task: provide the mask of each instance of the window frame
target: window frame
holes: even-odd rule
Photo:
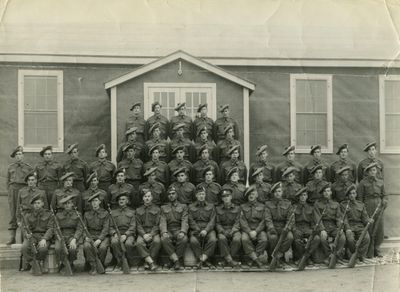
[[[308,145],[304,147],[297,146],[297,127],[296,120],[297,108],[296,103],[297,99],[296,92],[296,80],[321,80],[326,81],[327,85],[327,147],[322,146],[321,151],[323,153],[333,153],[333,116],[332,93],[332,75],[326,74],[290,74],[290,137],[291,145],[296,146],[296,153],[309,153],[312,145]]]
[[[379,121],[380,135],[379,133],[380,139],[380,153],[389,154],[400,154],[400,146],[391,146],[393,147],[386,146],[386,124],[385,117],[386,119],[385,104],[385,81],[400,81],[400,75],[379,75]]]
[[[63,106],[63,71],[59,70],[18,70],[18,144],[23,146],[25,152],[40,152],[45,145],[38,147],[25,147],[24,134],[24,123],[25,115],[24,98],[25,100],[24,91],[24,80],[25,76],[33,76],[56,77],[57,79],[57,121],[58,127],[57,131],[58,135],[57,139],[59,144],[55,147],[53,147],[53,152],[64,152],[64,129]]]

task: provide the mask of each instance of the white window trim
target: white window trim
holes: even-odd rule
[[[296,142],[296,80],[323,80],[327,82],[327,147],[322,147],[322,153],[333,153],[333,120],[332,91],[332,75],[322,74],[290,74],[290,133],[291,145],[296,146],[296,153],[310,153],[310,147],[298,147]]]
[[[183,88],[211,88],[213,104],[208,104],[208,116],[214,120],[215,120],[217,116],[216,93],[216,83],[144,83],[144,105],[143,109],[144,113],[144,118],[147,119],[152,115],[150,98],[148,94],[150,88],[155,87],[170,88],[174,88],[178,87]]]
[[[386,127],[385,118],[386,113],[385,110],[385,81],[389,80],[400,81],[400,75],[393,75],[389,76],[383,75],[379,75],[379,112],[380,134],[380,153],[391,154],[400,154],[400,145],[397,147],[390,147],[386,146],[386,135],[385,131]]]
[[[58,108],[57,106],[58,116],[58,146],[53,148],[53,152],[64,152],[64,130],[63,107],[63,71],[49,70],[19,70],[18,73],[18,145],[25,145],[24,140],[24,79],[25,75],[36,76],[50,76],[57,77],[57,99]],[[24,147],[24,152],[40,152],[42,149],[42,147]]]

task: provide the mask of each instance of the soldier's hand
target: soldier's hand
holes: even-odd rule
[[[168,239],[170,237],[168,232],[165,232],[162,234],[163,238]]]
[[[183,232],[179,232],[177,236],[178,239],[183,239],[185,235],[185,233]]]
[[[43,239],[39,241],[38,246],[41,248],[45,248],[46,246],[46,241],[47,240]]]
[[[21,227],[22,223],[21,225],[21,222],[17,222],[17,226],[20,227]]]
[[[321,239],[326,241],[328,237],[328,235],[326,231],[324,230],[322,230],[321,233]]]
[[[94,242],[94,246],[97,248],[101,243],[101,240],[99,239],[98,239]]]
[[[124,233],[122,236],[121,234],[121,239],[119,239],[123,242],[125,242],[127,238],[127,237]]]
[[[91,241],[89,237],[85,237],[85,241],[88,242],[90,242]]]
[[[250,231],[249,235],[251,239],[255,239],[257,236],[257,232],[255,230],[251,230],[253,231]]]
[[[70,249],[76,250],[75,249],[77,248],[76,239],[74,238],[72,239],[71,240],[69,245]]]
[[[350,238],[354,235],[353,234],[352,230],[349,229],[345,231],[346,238]]]
[[[207,235],[207,231],[206,230],[202,230],[199,235],[202,237],[205,237]]]
[[[147,242],[151,241],[152,237],[150,234],[145,234],[144,233],[143,238],[145,241],[146,242]]]
[[[371,224],[375,223],[374,222],[374,219],[372,218],[370,218],[368,222]]]

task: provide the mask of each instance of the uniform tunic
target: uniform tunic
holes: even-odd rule
[[[48,203],[47,198],[45,191],[40,189],[36,187],[31,187],[33,188],[26,186],[28,187],[24,187],[19,191],[18,196],[16,210],[17,221],[21,223],[21,212],[20,208],[22,207],[22,212],[25,214],[30,212],[34,209],[31,203],[31,200],[35,195],[40,194],[40,195],[43,200],[44,204],[44,208],[46,209],[50,208]]]
[[[95,188],[89,187],[87,190],[82,193],[82,212],[84,213],[92,209],[91,203],[89,202],[88,201],[88,200],[91,196],[97,192],[100,192],[99,199],[100,199],[102,208],[106,209],[107,207],[107,192],[97,187]]]
[[[261,168],[263,168],[263,181],[267,183],[271,184],[275,182],[275,166],[268,162],[269,161],[263,162],[265,161],[258,160],[258,161],[254,163],[250,166],[249,173],[249,183],[254,185],[256,178],[252,176],[256,169]]]
[[[261,182],[256,182],[252,185],[256,188],[258,195],[257,199],[260,203],[264,203],[267,201],[271,199],[271,186],[269,183]]]
[[[170,126],[169,125],[169,120],[164,116],[160,114],[154,114],[153,116],[149,117],[147,121],[146,122],[146,127],[147,137],[151,137],[151,133],[149,131],[152,126],[156,123],[159,123],[160,125],[160,138],[162,139],[166,139],[170,136],[169,131]]]
[[[128,118],[126,122],[126,125],[125,130],[127,130],[133,127],[137,127],[136,133],[137,135],[137,139],[142,143],[144,143],[147,139],[147,133],[145,128],[146,126],[146,122],[144,118],[139,114],[134,114]]]
[[[149,256],[155,260],[158,255],[159,251],[161,247],[161,244],[159,232],[159,228],[161,211],[159,207],[153,204],[148,205],[144,205],[140,207],[136,210],[136,218],[138,238],[137,239],[137,249],[140,255],[144,258]],[[143,236],[146,234],[150,234],[152,236],[152,240],[148,243],[144,240]]]
[[[170,122],[170,136],[172,140],[176,135],[175,131],[173,129],[176,125],[180,124],[184,124],[184,137],[190,139],[192,139],[192,131],[193,129],[192,120],[189,116],[185,115],[179,115],[171,117]]]
[[[210,140],[201,140],[200,138],[198,139],[197,139],[194,145],[195,153],[195,159],[200,159],[201,157],[200,151],[205,144],[209,152],[209,158],[216,161],[218,157],[217,156],[217,146],[214,141]]]
[[[91,173],[96,172],[97,172],[97,177],[99,181],[99,188],[103,189],[103,190],[107,191],[109,186],[112,184],[114,173],[116,169],[115,165],[112,162],[105,159],[98,159],[98,160],[91,163],[89,167]]]
[[[180,160],[176,159],[174,159],[168,163],[169,170],[170,176],[170,182],[168,183],[172,183],[176,181],[176,177],[173,175],[172,174],[177,170],[181,168],[185,168],[186,170],[187,179],[190,181],[192,180],[193,174],[193,166],[191,162],[185,159]]]
[[[156,161],[154,160],[153,160],[146,162],[144,165],[144,169],[146,170],[150,168],[157,167],[156,174],[156,179],[160,182],[165,186],[167,186],[169,183],[170,176],[169,169],[167,163],[164,162],[160,160]]]
[[[87,163],[81,159],[79,158],[70,158],[64,163],[63,168],[63,169],[65,173],[69,172],[73,172],[74,174],[73,187],[77,189],[81,192],[85,191],[85,186],[86,180],[89,174],[89,168]]]
[[[176,181],[170,185],[175,188],[177,193],[177,199],[180,203],[185,204],[191,204],[195,199],[195,192],[196,188],[192,183],[188,182],[180,183]]]
[[[146,182],[145,182],[139,186],[139,196],[134,206],[137,207],[143,205],[142,197],[144,188],[145,189],[150,190],[152,194],[153,198],[152,203],[158,206],[159,206],[164,202],[166,201],[165,186],[161,183],[156,181],[156,182],[151,183],[148,181]]]
[[[199,129],[205,128],[207,129],[208,137],[209,140],[212,140],[213,134],[214,122],[211,118],[207,117],[203,117],[199,116],[201,117],[196,117],[193,122],[192,139],[195,140]]]
[[[131,204],[131,206],[135,199],[134,196],[134,189],[132,185],[127,183],[118,183],[110,185],[110,186],[108,190],[106,202],[110,204],[112,209],[118,207],[118,203],[117,199],[116,199],[118,195],[124,192],[127,192],[130,204]]]
[[[358,181],[361,182],[361,180],[367,176],[366,172],[365,174],[365,169],[369,164],[373,163],[377,163],[378,167],[377,168],[377,178],[384,180],[384,165],[382,161],[376,158],[368,158],[370,157],[363,159],[359,164],[357,168],[358,172]]]
[[[145,146],[145,150],[146,156],[145,161],[147,161],[151,160],[151,156],[149,156],[149,150],[155,145],[160,145],[158,146],[159,154],[160,154],[159,159],[167,163],[170,161],[171,157],[171,152],[170,145],[168,141],[160,138],[161,139],[154,139],[154,138],[147,141],[146,140]]]
[[[215,141],[217,142],[223,140],[225,137],[225,129],[228,125],[232,127],[234,131],[234,135],[235,139],[239,140],[240,138],[239,128],[237,123],[233,118],[229,117],[220,117],[215,121],[214,126],[213,134],[214,140]]]
[[[290,200],[292,203],[295,202],[296,199],[294,195],[302,188],[302,185],[296,182],[297,181],[292,182],[284,181],[283,183],[282,181],[283,198]]]
[[[296,169],[296,171],[294,171],[295,177],[295,181],[301,184],[302,182],[303,184],[303,167],[299,162],[286,159],[286,160],[282,162],[276,166],[276,181],[279,181],[284,180],[282,176],[285,170],[289,167],[295,167]]]
[[[126,146],[130,145],[133,145],[135,149],[135,158],[138,158],[142,160],[142,161],[146,159],[145,146],[143,143],[137,140],[133,141],[128,141],[124,142],[121,144],[120,145],[117,152],[117,158],[116,156],[117,163],[118,163],[124,159],[127,158],[126,153],[125,154],[123,150]]]
[[[309,198],[306,200],[312,204],[323,196],[319,192],[322,187],[323,186],[327,184],[327,183],[325,180],[321,179],[314,179],[309,181],[308,181],[306,185],[308,197]]]
[[[220,180],[220,170],[218,164],[214,161],[209,159],[207,160],[200,159],[193,164],[193,180],[194,184],[198,184],[202,182],[204,182],[205,178],[204,177],[204,171],[207,167],[211,166],[213,171],[214,176],[213,180],[217,182],[221,181]]]
[[[244,194],[246,190],[246,189],[245,185],[239,182],[235,183],[231,182],[229,182],[224,185],[223,184],[223,188],[228,187],[232,189],[233,190],[232,195],[232,202],[237,205],[240,205],[245,203],[246,201]]]
[[[304,176],[304,182],[305,184],[309,181],[313,179],[312,170],[315,167],[319,165],[322,165],[323,177],[324,180],[328,181],[330,178],[329,167],[328,163],[327,163],[319,158],[314,157],[305,165],[303,174]]]
[[[216,151],[217,153],[217,163],[222,163],[231,159],[231,155],[227,153],[231,147],[239,145],[239,149],[240,157],[242,157],[242,148],[241,144],[238,140],[234,139],[230,139],[224,138],[226,139],[221,140],[218,142]]]
[[[349,159],[341,159],[340,157],[340,159],[332,163],[330,167],[330,171],[331,181],[332,183],[338,180],[339,176],[337,173],[338,170],[346,166],[350,166],[349,176],[349,180],[353,182],[354,183],[356,182],[357,174],[356,164],[352,161]]]
[[[235,167],[238,168],[239,176],[239,180],[242,184],[246,184],[247,180],[247,168],[243,161],[229,159],[231,160],[226,161],[222,163],[220,168],[221,170],[221,184],[223,184],[230,180],[229,179],[228,174],[231,169]]]
[[[194,145],[190,139],[185,137],[186,138],[178,138],[176,137],[172,139],[170,143],[171,149],[174,149],[178,147],[179,146],[183,146],[184,148],[184,158],[185,160],[189,160],[190,162],[194,162],[196,157],[195,152]]]
[[[340,178],[334,183],[333,183],[331,188],[332,190],[332,199],[340,203],[341,202],[344,200],[346,200],[347,197],[345,193],[348,187],[352,185],[353,183],[349,180],[343,181],[342,178]]]
[[[240,217],[241,211],[240,207],[233,204],[227,206],[224,204],[219,205],[221,206],[216,207],[216,228],[218,240],[219,248],[220,252],[223,257],[231,256],[236,257],[240,249],[241,245],[241,238],[242,236],[240,230]]]
[[[79,212],[82,212],[82,197],[80,192],[76,189],[72,187],[73,188],[64,188],[56,189],[53,196],[52,200],[50,204],[55,211],[62,210],[63,206],[60,202],[61,199],[69,195],[74,196],[73,201]]]
[[[125,175],[127,183],[131,184],[136,187],[140,185],[140,184],[143,180],[144,167],[144,163],[140,159],[136,158],[130,159],[127,158],[123,160],[118,164],[118,168],[124,168],[125,170]]]
[[[205,181],[199,184],[198,183],[198,187],[204,188],[206,193],[206,199],[205,199],[207,202],[216,206],[220,204],[222,202],[220,197],[220,193],[222,188],[218,183],[214,182],[207,183]]]
[[[35,168],[36,174],[37,172],[38,186],[39,188],[45,191],[47,197],[47,201],[51,201],[54,192],[58,187],[59,179],[62,175],[62,165],[54,160],[49,161],[42,161],[37,164]]]

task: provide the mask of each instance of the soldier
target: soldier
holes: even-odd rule
[[[283,198],[290,200],[290,201],[294,203],[295,195],[302,187],[302,185],[295,181],[296,176],[295,175],[296,171],[296,167],[288,167],[284,172],[281,177],[285,180],[282,183],[283,194]]]
[[[290,147],[286,147],[282,154],[282,155],[286,157],[286,160],[277,165],[276,170],[276,180],[279,181],[283,180],[283,174],[288,167],[294,167],[295,169],[295,178],[296,182],[301,184],[303,181],[303,169],[302,165],[295,160],[295,146],[288,146]]]
[[[239,169],[236,167],[232,167],[234,168],[231,168],[226,177],[230,180],[225,184],[224,183],[223,188],[227,187],[232,189],[232,202],[237,205],[240,205],[246,202],[245,196],[244,196],[246,189],[245,185],[240,182],[239,179]]]
[[[139,102],[135,102],[130,109],[133,113],[127,120],[125,130],[127,130],[133,127],[137,127],[137,140],[143,144],[146,140],[147,140],[145,126],[146,128],[146,122],[142,116],[141,113],[141,103]]]
[[[196,186],[203,188],[205,190],[206,194],[206,200],[207,202],[215,205],[216,206],[220,204],[221,202],[219,195],[222,189],[220,185],[214,181],[214,173],[213,169],[215,169],[210,165],[204,169],[203,173],[204,181]]]
[[[170,122],[170,127],[171,139],[174,139],[177,135],[177,130],[176,126],[180,124],[181,124],[185,125],[183,126],[184,130],[183,137],[189,140],[193,139],[192,138],[192,134],[191,132],[193,127],[192,123],[192,119],[188,116],[186,114],[186,103],[184,102],[182,103],[178,103],[174,110],[178,112],[178,115],[176,116],[171,117]],[[171,147],[174,148],[174,146]]]
[[[126,178],[125,173],[125,169],[121,168],[118,168],[114,174],[115,180],[116,178],[116,183],[111,185],[108,190],[106,202],[110,205],[112,209],[117,208],[118,206],[117,196],[122,193],[126,193],[125,192],[129,194],[129,201],[132,207],[133,205],[134,207],[135,198],[135,194],[134,189],[132,185],[125,182]]]
[[[99,198],[101,202],[101,206],[103,209],[107,208],[107,201],[106,203],[107,196],[107,192],[102,189],[98,188],[99,182],[96,171],[87,178],[86,184],[89,186],[87,190],[82,193],[82,207],[83,205],[82,212],[84,213],[90,210],[91,210],[91,204],[88,200],[92,195],[100,191]]]
[[[200,159],[193,164],[193,178],[194,184],[200,184],[198,183],[204,182],[204,170],[210,166],[213,172],[213,180],[217,182],[220,178],[220,170],[217,163],[213,160],[210,159],[210,151],[207,145],[203,145],[199,150],[198,154],[199,154]]]
[[[121,144],[120,145],[118,149],[117,156],[117,163],[118,163],[127,157],[124,154],[123,150],[125,146],[130,145],[134,145],[135,147],[135,157],[140,159],[143,160],[145,159],[145,152],[144,154],[145,149],[144,144],[137,140],[137,129],[136,127],[132,127],[125,132],[126,140],[126,141]]]
[[[177,169],[182,168],[182,167],[186,169],[186,173],[189,179],[189,181],[193,174],[193,167],[191,162],[185,159],[185,148],[182,144],[173,149],[172,154],[177,156],[176,157],[176,158],[172,160],[168,163],[169,171],[169,173],[174,173]],[[170,183],[172,183],[176,180],[175,176],[171,176],[170,179]]]
[[[154,145],[158,145],[160,154],[160,160],[166,162],[164,163],[168,163],[170,160],[170,145],[168,141],[164,139],[161,138],[161,124],[159,123],[155,123],[150,127],[149,132],[151,139],[147,141],[146,141],[145,145],[146,153],[146,161],[150,160],[151,156],[148,155],[149,151]]]
[[[329,171],[329,167],[328,163],[327,163],[321,159],[322,154],[321,149],[321,145],[315,145],[311,146],[310,154],[314,157],[305,165],[304,170],[304,184],[308,184],[306,183],[314,178],[311,172],[314,167],[318,165],[322,165],[323,179],[327,181],[330,177]]]
[[[94,275],[96,274],[96,250],[92,246],[91,241],[93,241],[93,244],[97,249],[98,256],[103,266],[105,266],[105,261],[108,249],[110,245],[109,231],[110,229],[110,221],[108,212],[101,207],[101,201],[99,197],[102,192],[97,192],[91,196],[88,200],[91,203],[92,209],[84,214],[84,223],[88,230],[91,236],[91,239],[85,235],[83,246],[83,249],[86,262],[90,264],[90,269],[89,274]]]
[[[139,197],[140,197],[147,191],[145,190],[150,190],[152,195],[152,201],[154,205],[160,206],[163,202],[167,201],[165,199],[165,188],[163,184],[157,181],[157,169],[158,168],[154,167],[153,168],[149,168],[144,174],[145,177],[147,177],[147,181],[140,185],[139,188]],[[138,201],[134,206],[137,207],[141,205],[142,205],[143,201],[141,199],[139,203]]]
[[[221,193],[223,204],[216,207],[216,227],[218,242],[219,249],[221,253],[225,260],[226,265],[234,267],[240,266],[238,262],[233,259],[238,255],[241,245],[241,239],[242,235],[240,231],[240,217],[241,211],[240,207],[232,203],[232,190],[228,189],[224,189]]]
[[[235,139],[239,139],[239,129],[238,124],[234,119],[230,117],[230,113],[229,104],[225,104],[225,105],[220,106],[219,112],[223,115],[215,121],[213,133],[214,140],[218,145],[218,142],[224,139],[226,135],[225,130],[228,126],[232,127],[233,129]]]
[[[132,258],[134,253],[136,230],[136,224],[135,211],[128,206],[129,202],[129,193],[125,191],[118,194],[116,198],[118,204],[118,208],[114,209],[111,213],[111,215],[114,220],[120,234],[121,238],[118,237],[117,230],[114,225],[110,223],[111,248],[113,254],[117,260],[117,266],[113,269],[119,271],[122,269],[122,262],[123,252],[121,248],[120,241],[125,245],[126,251],[126,256],[130,264],[133,260]]]
[[[123,149],[126,158],[121,161],[118,165],[119,170],[121,168],[125,169],[126,182],[134,187],[136,191],[143,180],[144,164],[142,160],[138,158],[135,158],[135,154],[136,150],[134,145],[126,145]]]
[[[242,243],[244,252],[246,256],[250,257],[253,263],[257,265],[260,269],[263,265],[260,260],[260,256],[263,255],[268,243],[267,236],[265,229],[265,205],[257,201],[257,197],[258,195],[254,185],[246,190],[245,195],[247,202],[241,205],[241,209],[240,224],[242,232]]]
[[[258,146],[256,154],[257,158],[257,161],[250,166],[249,173],[249,183],[254,185],[255,181],[255,176],[253,176],[253,172],[257,169],[262,168],[263,172],[263,180],[265,183],[272,184],[275,180],[275,166],[271,164],[268,160],[268,147],[267,145],[263,145],[259,147]]]
[[[173,174],[176,178],[175,182],[171,184],[175,189],[177,193],[178,201],[183,204],[191,204],[194,200],[196,187],[191,183],[188,181],[188,177],[186,171],[186,169],[182,167],[182,168],[177,169]]]
[[[354,184],[350,181],[349,177],[350,173],[350,168],[349,166],[345,166],[341,168],[336,171],[338,179],[332,184],[332,199],[340,203],[347,198],[345,193],[348,187]]]
[[[256,189],[258,194],[258,198],[257,198],[259,202],[264,204],[267,201],[271,199],[271,185],[268,183],[264,181],[264,174],[263,167],[254,170],[252,174],[253,178],[252,180],[254,181],[253,185]]]
[[[16,210],[17,204],[18,193],[20,189],[26,186],[26,184],[24,180],[27,174],[29,174],[33,169],[30,165],[24,162],[23,159],[24,155],[22,146],[17,146],[10,155],[11,158],[15,158],[15,162],[8,166],[7,177],[8,200],[8,204],[10,212],[10,218],[9,225],[8,229],[10,233],[10,238],[7,243],[7,245],[15,244],[15,238],[17,226]]]
[[[290,218],[291,214],[294,210],[293,209],[290,201],[283,198],[282,184],[279,182],[272,186],[271,191],[273,198],[265,203],[265,222],[267,231],[268,243],[268,254],[271,256],[278,242],[278,240],[285,226],[288,222]],[[279,266],[284,253],[288,251],[292,244],[293,240],[293,233],[289,230],[286,236],[283,240],[282,244],[276,255],[277,260],[277,266]],[[291,229],[291,224],[288,228]]]
[[[159,149],[159,145],[154,145],[149,151],[149,156],[153,157],[152,158],[152,159],[144,164],[144,169],[149,169],[155,167],[157,168],[156,176],[157,174],[157,180],[163,184],[163,186],[168,185],[170,176],[169,169],[167,163],[164,162],[159,159],[160,155]]]
[[[137,232],[138,234],[136,246],[139,254],[145,261],[145,269],[148,269],[155,272],[156,268],[155,261],[157,260],[158,254],[161,247],[160,232],[159,228],[160,222],[160,208],[152,203],[152,195],[151,191],[147,190],[143,194],[143,206],[139,207],[136,211]]]
[[[74,173],[73,187],[79,190],[79,192],[83,192],[86,188],[85,187],[85,182],[89,174],[89,170],[88,166],[86,162],[79,158],[79,154],[78,143],[76,143],[67,146],[66,153],[71,157],[63,164],[63,169],[64,173],[70,172]]]
[[[194,145],[190,139],[185,137],[184,133],[186,132],[185,124],[181,123],[180,124],[176,124],[173,129],[175,133],[173,138],[172,139],[170,144],[171,148],[171,149],[175,149],[180,146],[182,146],[186,149],[184,149],[185,154],[184,159],[191,161],[189,162],[194,162],[195,158],[195,153]]]
[[[292,228],[293,238],[294,238],[293,245],[293,259],[296,261],[300,260],[303,255],[305,251],[305,247],[310,236],[313,232],[313,230],[318,222],[318,218],[314,209],[312,205],[308,201],[308,195],[307,188],[305,187],[299,190],[295,195],[297,201],[294,205],[295,215],[295,219],[294,224]],[[307,260],[312,264],[312,259],[316,258],[315,252],[320,244],[320,237],[318,232],[312,239],[308,253],[312,258]]]
[[[349,150],[347,144],[344,144],[339,147],[337,153],[336,151],[336,155],[339,155],[339,159],[332,163],[330,167],[331,182],[333,183],[338,179],[337,174],[337,170],[345,166],[349,166],[350,170],[349,178],[351,182],[355,183],[356,179],[356,166],[354,162],[352,160],[348,159],[348,154]]]
[[[192,139],[195,140],[199,135],[198,133],[200,129],[206,129],[207,134],[208,132],[207,138],[211,140],[213,134],[214,122],[211,118],[207,117],[208,106],[207,103],[203,103],[205,104],[199,104],[197,111],[200,115],[195,118],[193,124],[193,135]]]
[[[345,221],[345,230],[347,247],[351,254],[355,252],[356,243],[360,236],[363,230],[370,220],[372,224],[374,220],[369,218],[365,205],[360,201],[356,200],[357,196],[356,187],[355,185],[350,185],[345,192],[346,197],[347,196],[348,200],[342,201],[341,204],[342,210],[344,211],[347,204],[349,201],[349,207],[347,213],[347,217]],[[359,249],[358,258],[360,262],[364,262],[364,259],[367,255],[368,247],[370,242],[370,238],[367,232],[365,236],[361,243]]]
[[[63,207],[61,203],[61,199],[69,195],[71,195],[74,199],[74,205],[78,208],[79,212],[82,212],[82,198],[81,194],[79,190],[73,187],[74,183],[75,174],[72,172],[66,172],[60,179],[60,184],[63,186],[60,188],[55,190],[52,200],[50,204],[52,207],[54,211],[62,210]]]
[[[99,181],[98,186],[101,190],[107,191],[109,187],[112,183],[114,173],[116,169],[115,165],[110,161],[106,159],[107,155],[106,148],[105,144],[102,144],[96,148],[96,156],[98,160],[91,163],[89,168],[91,173],[96,172],[98,181]]]
[[[246,184],[247,180],[247,168],[243,161],[239,160],[239,153],[240,147],[239,145],[235,145],[230,148],[227,153],[228,154],[230,155],[230,160],[223,162],[220,167],[221,171],[221,183],[223,184],[227,182],[227,175],[230,170],[234,167],[238,168],[239,174],[239,182],[243,184]]]
[[[38,252],[36,256],[38,261],[41,266],[42,273],[48,273],[48,249],[50,245],[53,234],[53,229],[54,223],[52,215],[50,211],[44,209],[44,203],[42,194],[37,194],[31,199],[31,203],[33,206],[32,211],[26,214],[22,214],[28,227],[32,234],[31,235],[37,247]],[[21,252],[26,261],[30,265],[33,256],[32,251],[32,247],[30,243],[29,238],[25,237],[23,243],[21,247]]]
[[[177,193],[174,187],[172,185],[168,190],[168,198],[169,202],[161,207],[160,229],[161,235],[161,241],[163,249],[164,249],[173,263],[173,267],[176,271],[180,269],[188,240],[187,234],[189,226],[188,223],[188,209],[187,205],[179,203],[177,200]]]
[[[211,159],[215,161],[217,158],[217,147],[215,143],[210,137],[207,131],[207,127],[202,127],[197,129],[197,138],[194,145],[195,152],[197,156],[196,159],[197,159],[201,156],[200,151],[205,147],[208,149]]]
[[[331,199],[331,185],[328,183],[321,188],[320,193],[322,194],[322,198],[316,201],[314,205],[314,209],[317,214],[319,219],[325,208],[326,208],[325,212],[322,218],[321,225],[321,230],[320,237],[322,250],[326,258],[330,254],[331,250],[329,243],[329,238],[335,239],[340,224],[342,219],[342,214],[341,209],[339,204]],[[336,251],[338,258],[341,258],[341,253],[345,244],[346,239],[344,234],[341,229],[338,241]],[[324,261],[327,265],[329,262],[329,258]]]
[[[376,162],[378,166],[377,171],[377,178],[383,180],[384,178],[384,166],[382,161],[377,158],[376,159],[377,148],[376,150],[377,144],[376,142],[371,142],[369,143],[364,146],[363,151],[367,153],[367,158],[363,159],[359,164],[357,170],[358,168],[358,180],[360,183],[362,179],[367,176],[365,172],[365,167],[374,162]]]
[[[323,166],[320,164],[315,166],[311,169],[310,173],[313,177],[313,179],[307,182],[306,186],[308,194],[308,202],[312,204],[317,200],[321,198],[319,191],[323,185],[327,183],[327,181],[323,179]]]
[[[216,153],[217,153],[217,162],[220,164],[231,159],[231,155],[228,152],[230,148],[231,150],[233,146],[239,146],[239,154],[240,154],[242,150],[241,143],[237,140],[235,139],[234,132],[234,128],[230,125],[225,128],[224,132],[225,136],[225,139],[222,139],[218,141]]]
[[[47,196],[47,202],[51,202],[52,197],[54,192],[58,187],[59,178],[62,176],[62,168],[61,164],[54,160],[53,155],[53,150],[52,146],[47,146],[42,148],[42,150],[38,153],[45,159],[36,165],[35,170],[37,174],[38,186],[40,189],[44,190]]]
[[[60,204],[64,207],[55,215],[57,220],[66,245],[68,250],[68,255],[64,254],[63,248],[60,240],[56,237],[55,244],[55,254],[58,262],[63,262],[63,257],[67,256],[70,263],[72,270],[74,266],[73,262],[77,259],[79,243],[83,232],[83,228],[78,217],[76,213],[73,209],[74,205],[73,201],[74,197],[72,195],[68,195],[60,200]],[[64,267],[62,263],[57,270],[61,271]]]
[[[381,202],[383,210],[387,207],[388,199],[385,190],[384,185],[384,181],[378,178],[377,179],[378,168],[378,164],[374,162],[365,167],[365,171],[368,176],[363,179],[359,184],[357,189],[358,199],[365,204],[366,209],[369,216],[372,216],[377,206]],[[371,243],[374,242],[374,256],[381,257],[380,246],[383,240],[384,236],[384,229],[383,218],[376,221],[374,225],[378,224],[377,230],[374,238],[370,237]],[[372,236],[372,231],[376,227],[370,228],[370,236]]]
[[[196,201],[189,205],[189,212],[190,240],[190,244],[194,254],[198,261],[198,268],[205,266],[211,268],[215,267],[208,261],[214,254],[215,249],[217,242],[216,234],[214,228],[215,226],[216,214],[214,205],[210,204],[205,201],[206,194],[204,189],[198,188],[196,191]]]
[[[161,104],[157,101],[152,104],[151,108],[153,113],[154,111],[154,115],[148,118],[146,122],[146,129],[150,130],[154,124],[158,123],[159,124],[160,134],[160,139],[164,140],[168,138],[170,134],[169,133],[169,129],[170,127],[169,122],[167,118],[161,114]],[[147,137],[151,137],[151,131],[147,131]]]

